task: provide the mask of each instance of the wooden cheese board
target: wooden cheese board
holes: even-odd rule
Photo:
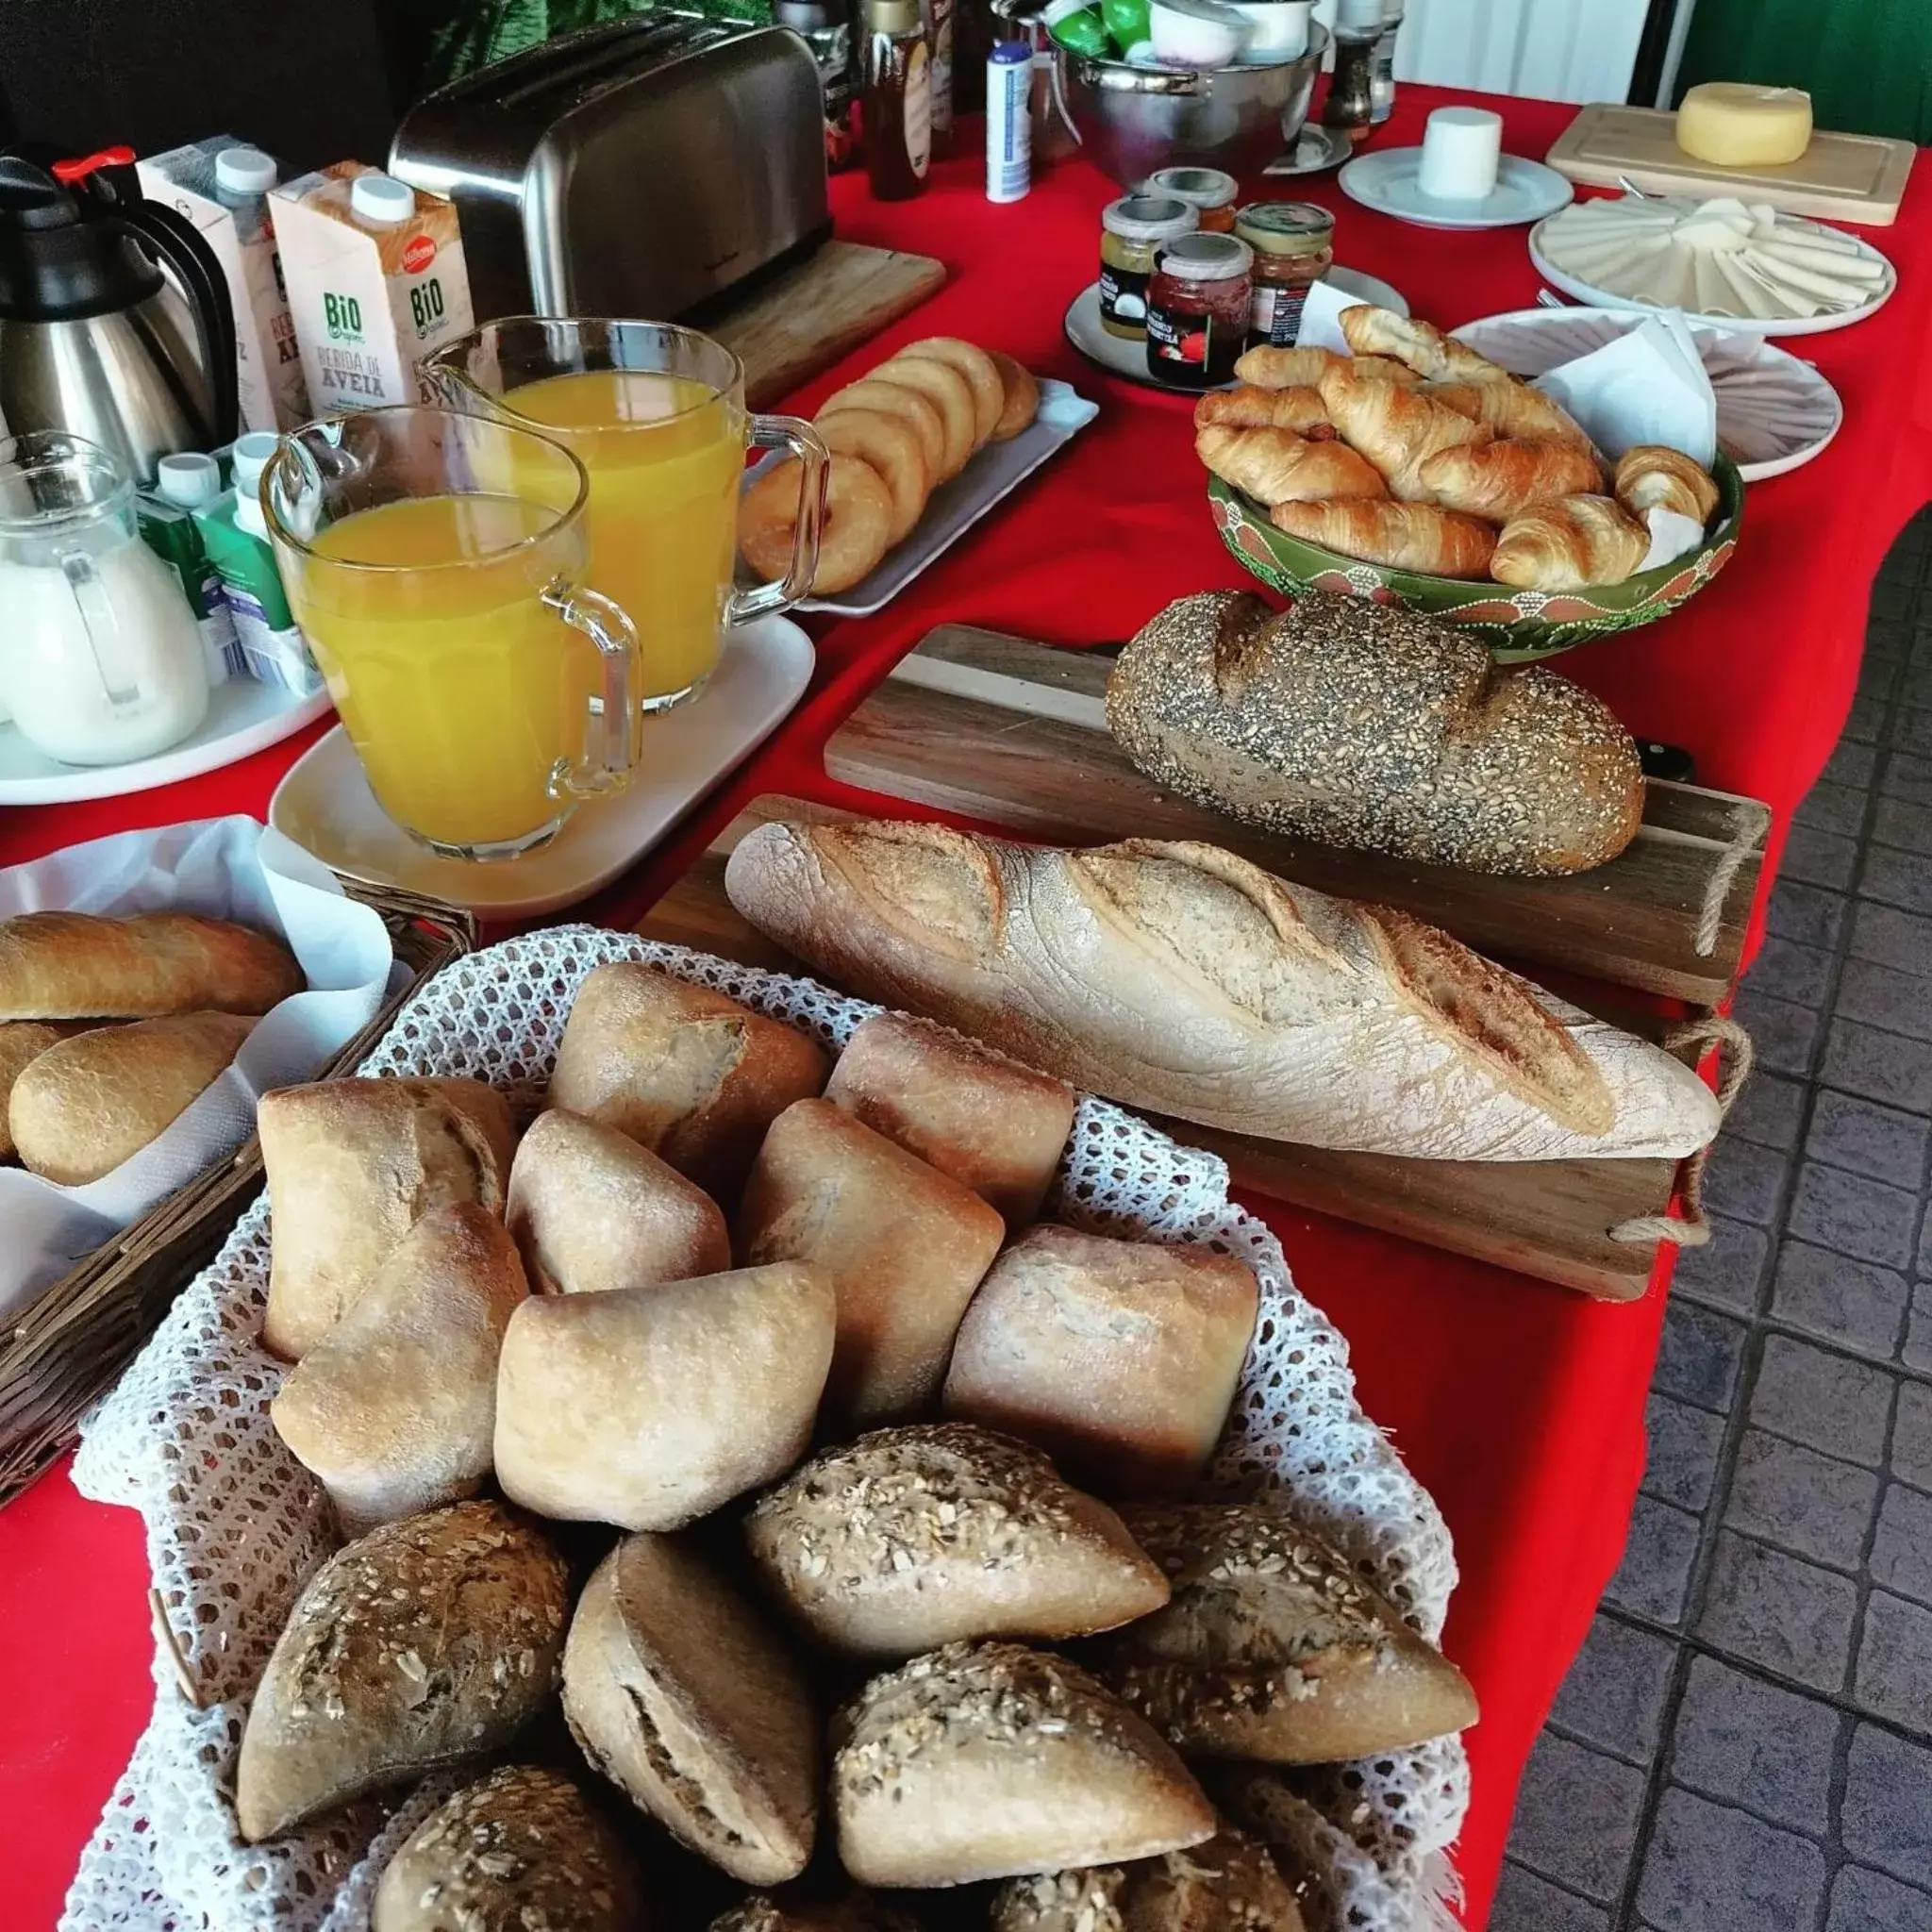
[[[1767,204],[1805,217],[1875,226],[1895,223],[1917,151],[1907,141],[1816,130],[1807,152],[1798,161],[1773,167],[1735,168],[1700,160],[1676,146],[1674,112],[1616,104],[1592,104],[1584,108],[1545,157],[1549,166],[1575,182],[1613,189],[1627,183],[1645,193],[1707,199],[1725,195]]]
[[[1111,658],[1098,651],[1066,651],[967,626],[947,625],[931,632],[834,734],[824,750],[827,774],[863,789],[997,824],[1038,840],[1077,842],[1133,835],[1215,841],[1278,874],[1340,895],[1393,904],[1444,927],[1478,950],[1530,966],[1561,968],[1607,984],[1714,1007],[1727,994],[1738,970],[1771,814],[1761,802],[1686,785],[1650,783],[1643,826],[1632,845],[1612,864],[1570,878],[1511,879],[1327,847],[1257,829],[1173,795],[1138,771],[1107,731],[1102,703]]]
[[[1209,1149],[1226,1160],[1236,1186],[1563,1285],[1601,1299],[1625,1301],[1643,1294],[1657,1256],[1655,1239],[1619,1240],[1611,1230],[1667,1211],[1675,1185],[1676,1164],[1665,1159],[1615,1159],[1552,1162],[1441,1162],[1307,1148],[1205,1128],[1185,1121],[1157,1120],[1179,1141]],[[774,794],[755,798],[638,924],[644,936],[781,972],[808,970],[744,922],[731,907],[723,885],[725,860],[738,842],[759,825],[783,817],[825,824],[856,816],[837,808]],[[1663,1028],[1620,1006],[1605,1015],[1658,1036]]]

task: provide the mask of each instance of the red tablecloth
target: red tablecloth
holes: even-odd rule
[[[1446,1642],[1479,1689],[1484,1719],[1469,1737],[1475,1797],[1459,1852],[1471,1927],[1484,1924],[1523,1761],[1619,1556],[1642,1457],[1641,1420],[1663,1296],[1618,1307],[1316,1217],[1268,1208],[1301,1285],[1350,1337],[1362,1399],[1446,1511],[1463,1572]],[[813,692],[782,732],[674,843],[591,912],[615,924],[641,909],[749,795],[777,789],[868,802],[824,780],[819,753],[828,731],[887,666],[938,621],[962,619],[1074,645],[1124,637],[1174,595],[1244,581],[1208,524],[1186,404],[1106,378],[1066,346],[1060,317],[1094,268],[1099,209],[1117,191],[1078,159],[1059,164],[1017,206],[986,204],[976,156],[941,167],[934,190],[914,203],[879,207],[849,177],[834,192],[841,233],[941,256],[953,274],[939,296],[800,394],[805,409],[902,340],[946,331],[1005,348],[1100,400],[1102,416],[1067,452],[875,619],[824,630]],[[1898,225],[1874,237],[1900,265],[1902,291],[1884,313],[1852,331],[1797,343],[1840,389],[1848,420],[1835,446],[1804,471],[1751,489],[1740,550],[1726,573],[1688,609],[1649,629],[1573,654],[1562,667],[1604,693],[1634,730],[1690,747],[1706,782],[1769,799],[1783,822],[1827,758],[1851,703],[1874,572],[1896,532],[1932,491],[1932,388],[1923,371],[1932,284],[1932,183],[1920,176]],[[61,1470],[0,1515],[0,1807],[10,1852],[0,1863],[0,1924],[51,1925],[76,1857],[147,1713],[145,1571],[136,1516],[79,1500]],[[1469,234],[1424,232],[1356,208],[1328,178],[1247,185],[1269,196],[1307,195],[1337,208],[1339,258],[1394,282],[1419,314],[1448,326],[1535,301],[1522,229]],[[115,829],[237,810],[258,813],[305,738],[209,777],[125,800],[0,816],[0,864]],[[1541,156],[1574,111],[1556,105],[1501,100],[1511,152]],[[1379,145],[1415,140],[1433,93],[1413,88]]]

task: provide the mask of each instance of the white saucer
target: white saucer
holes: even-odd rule
[[[1574,196],[1570,180],[1544,164],[1508,154],[1501,158],[1497,185],[1489,196],[1476,201],[1448,201],[1423,194],[1417,185],[1422,148],[1410,147],[1365,154],[1347,163],[1337,179],[1344,192],[1362,206],[1409,223],[1441,229],[1483,229],[1534,223],[1567,206]]]
[[[579,809],[549,844],[514,860],[473,863],[438,857],[404,834],[377,805],[341,726],[325,734],[286,774],[270,802],[269,823],[341,874],[372,884],[398,887],[469,908],[485,920],[516,922],[580,902],[621,875],[658,842],[698,799],[768,737],[797,703],[810,678],[815,654],[807,634],[789,619],[774,616],[732,632],[718,670],[701,698],[645,724],[640,772],[626,791]]]
[[[1198,392],[1157,380],[1149,375],[1143,339],[1124,339],[1108,333],[1101,325],[1097,280],[1083,290],[1069,308],[1064,320],[1064,331],[1069,341],[1087,358],[1112,374],[1170,393],[1187,394]],[[1338,265],[1324,279],[1341,291],[1406,317],[1410,313],[1409,306],[1398,291],[1379,278]]]
[[[1322,173],[1347,160],[1354,152],[1354,143],[1344,132],[1326,127],[1318,123],[1308,123],[1302,127],[1289,152],[1264,169],[1264,175],[1272,177],[1291,176]]]

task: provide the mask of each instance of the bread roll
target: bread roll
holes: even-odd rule
[[[1258,1309],[1257,1278],[1243,1263],[1208,1250],[1108,1239],[1058,1226],[1037,1226],[999,1257],[975,1295],[958,1333],[944,1391],[944,1412],[1037,1443],[1063,1469],[1108,1493],[1172,1492],[1196,1477],[1213,1452],[1233,1400]]]
[[[791,1468],[805,1451],[832,1355],[836,1303],[830,1276],[818,1267],[790,1261],[678,1283],[527,1300],[516,1309],[504,1341],[499,1367],[494,1447],[496,1475],[506,1494],[550,1518],[606,1522],[632,1530],[677,1528]]]
[[[259,1015],[304,988],[305,979],[291,954],[280,941],[231,922],[169,912],[111,919],[65,911],[39,911],[0,921],[0,1019],[144,1018],[196,1010]]]
[[[370,1917],[371,1932],[633,1932],[642,1922],[642,1890],[634,1862],[617,1836],[570,1779],[538,1766],[511,1764],[458,1791],[431,1812],[393,1854],[378,1883]]]
[[[725,1272],[730,1266],[729,1234],[723,1214],[709,1197],[668,1164],[619,1130],[560,1108],[541,1114],[520,1142],[508,1179],[507,1218],[536,1291],[546,1293],[594,1292]]]
[[[749,1265],[800,1260],[823,1267],[837,1291],[838,1337],[825,1392],[828,1415],[846,1424],[862,1425],[905,1417],[929,1405],[939,1388],[960,1315],[1005,1238],[1000,1213],[965,1188],[867,1127],[826,1099],[798,1100],[774,1122],[747,1182],[736,1229],[740,1257]]]
[[[708,1932],[919,1932],[919,1922],[894,1903],[864,1890],[858,1890],[828,1904],[789,1902],[783,1905],[764,1894],[755,1894],[712,1921]]]
[[[1240,1133],[1417,1158],[1551,1159],[1586,1156],[1683,1156],[1709,1142],[1720,1121],[1714,1094],[1674,1058],[1552,998],[1404,913],[1331,898],[1282,881],[1213,846],[1138,841],[1076,853],[1020,846],[925,823],[763,825],[731,854],[725,881],[733,905],[762,932],[858,996],[921,1011],[1090,1091]]]
[[[568,1609],[565,1563],[535,1526],[497,1503],[477,1500],[385,1525],[332,1556],[301,1590],[246,1715],[236,1776],[236,1811],[242,1838],[255,1843],[356,1797],[501,1748],[549,1701],[557,1686]]]
[[[1367,599],[1307,592],[1278,616],[1257,596],[1223,591],[1184,598],[1153,619],[1124,648],[1108,683],[1107,723],[1118,743],[1151,779],[1215,810],[1288,836],[1490,873],[1538,875],[1583,871],[1615,858],[1638,832],[1645,786],[1635,742],[1602,700],[1544,666],[1497,667],[1480,636]]]
[[[24,1069],[51,1046],[79,1030],[72,1024],[26,1021],[0,1023],[0,1162],[13,1158],[15,1152],[8,1119],[11,1090]]]
[[[832,1790],[841,1861],[859,1882],[879,1886],[937,1887],[1157,1856],[1207,1840],[1218,1827],[1213,1808],[1181,1762],[1149,1727],[1080,1669],[1058,1656],[1003,1643],[949,1645],[869,1682],[835,1718]]]
[[[434,1208],[470,1201],[501,1214],[514,1140],[508,1105],[491,1087],[469,1079],[354,1078],[279,1090],[264,1094],[258,1106],[257,1125],[272,1211],[273,1250],[262,1343],[275,1354],[294,1361],[327,1334],[414,1223]]]
[[[1475,1698],[1461,1673],[1405,1623],[1397,1610],[1353,1572],[1347,1560],[1280,1508],[1241,1504],[1143,1504],[1127,1506],[1124,1518],[1169,1575],[1174,1593],[1167,1607],[1105,1641],[1098,1667],[1105,1680],[1183,1751],[1286,1763],[1317,1763],[1370,1756],[1463,1729],[1476,1721]]]
[[[594,968],[581,985],[562,1036],[549,1091],[549,1105],[585,1114],[628,1135],[721,1201],[734,1199],[768,1125],[791,1102],[821,1091],[830,1064],[827,1055],[805,1035],[708,990],[632,961]]]
[[[1002,1215],[1009,1228],[1020,1228],[1037,1218],[1072,1131],[1077,1098],[1066,1083],[1040,1074],[961,1036],[919,1019],[887,1012],[867,1020],[855,1031],[835,1066],[824,1096],[874,1131],[976,1193]]]
[[[816,1640],[837,1650],[899,1658],[960,1639],[1001,1636],[1057,1641],[1115,1627],[1158,1607],[1168,1597],[1164,1575],[1136,1548],[1112,1509],[1063,1483],[1044,1455],[974,1426],[954,1424],[881,1430],[819,1455],[755,1504],[744,1524],[750,1555],[771,1592]]]
[[[286,1445],[327,1488],[344,1532],[353,1538],[376,1525],[474,1495],[491,1470],[498,1357],[503,1332],[528,1288],[515,1249],[501,1221],[475,1203],[434,1208],[411,1227],[335,1326],[291,1368],[271,1406],[271,1419]]]
[[[689,1548],[671,1537],[641,1533],[625,1538],[592,1573],[572,1619],[563,1665],[563,1706],[572,1732],[594,1766],[687,1846],[746,1883],[776,1883],[796,1875],[808,1861],[816,1827],[819,1786],[818,1716],[800,1671],[770,1628]]]
[[[30,1060],[14,1081],[8,1101],[8,1133],[23,1165],[62,1186],[82,1186],[110,1172],[162,1134],[229,1065],[257,1022],[251,1018],[217,1012],[182,1014],[88,1031],[50,1044]]]
[[[1237,1830],[1225,1829],[1207,1843],[1141,1862],[1056,1873],[1010,1880],[995,1894],[991,1910],[991,1932],[1304,1932],[1304,1922],[1291,1889],[1265,1847]]]

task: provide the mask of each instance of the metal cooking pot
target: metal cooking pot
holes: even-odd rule
[[[1081,56],[1056,45],[1054,75],[1058,106],[1090,158],[1124,186],[1134,187],[1158,169],[1181,164],[1223,169],[1243,180],[1258,175],[1294,143],[1303,126],[1329,35],[1319,24],[1310,23],[1308,48],[1293,60],[1198,72],[1154,67]]]

